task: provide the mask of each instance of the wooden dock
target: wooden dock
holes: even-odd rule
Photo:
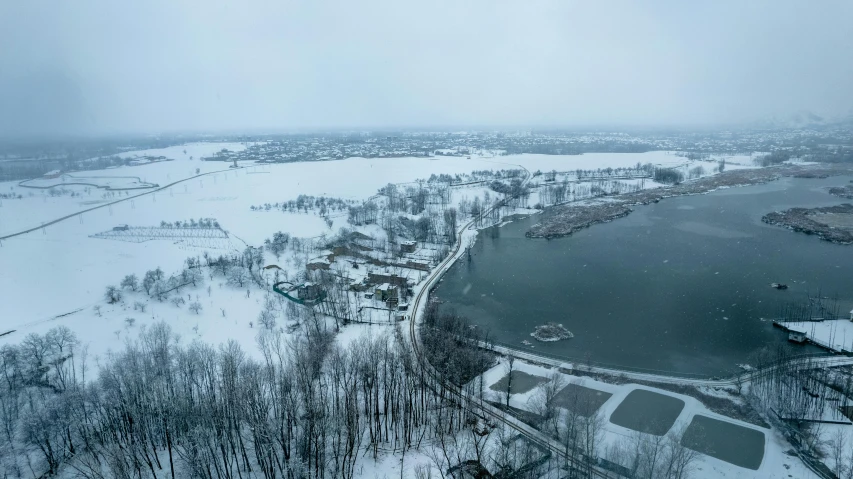
[[[808,333],[803,333],[805,338],[802,342],[798,341],[796,342],[815,345],[835,354],[840,354],[848,356],[853,356],[853,351],[845,349],[838,349],[819,340],[817,340],[809,336]],[[795,333],[801,333],[800,331],[792,330],[781,321],[779,320],[773,320],[773,326],[782,329],[790,334]],[[817,319],[810,321],[799,321],[800,323],[811,322],[819,323],[825,321],[825,319]],[[840,318],[838,319],[845,320],[845,318]]]

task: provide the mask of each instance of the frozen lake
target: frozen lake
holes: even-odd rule
[[[786,334],[772,328],[769,319],[778,317],[783,303],[804,299],[807,293],[838,296],[841,312],[853,309],[853,247],[831,244],[814,237],[761,223],[761,217],[768,212],[799,206],[809,207],[841,204],[845,200],[826,194],[825,187],[848,184],[850,176],[824,179],[784,179],[764,185],[722,190],[703,195],[667,199],[657,204],[638,207],[630,216],[590,228],[557,240],[526,239],[524,233],[542,218],[536,216],[500,227],[481,231],[470,262],[463,259],[453,266],[437,289],[436,296],[476,323],[490,329],[495,340],[523,349],[620,366],[709,375],[735,371],[738,363],[748,362],[750,354],[764,346],[784,345],[800,352],[815,352],[818,348],[786,345]],[[561,323],[574,334],[574,339],[541,344],[529,336],[536,326],[550,321]],[[789,290],[779,291],[769,286],[772,282],[788,283]],[[526,339],[533,343],[532,348],[521,343]]]

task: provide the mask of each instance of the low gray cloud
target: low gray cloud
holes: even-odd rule
[[[758,0],[747,2],[503,2],[470,0],[465,2],[337,1],[233,1],[148,0],[144,2],[35,0],[0,4],[0,135],[71,134],[220,130],[473,126],[696,125],[745,122],[806,109],[827,116],[844,115],[853,109],[853,3],[846,1],[795,2]]]

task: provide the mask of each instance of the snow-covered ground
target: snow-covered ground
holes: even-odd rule
[[[182,145],[177,145],[164,148],[160,148],[128,151],[115,155],[125,159],[129,159],[151,157],[158,157],[162,156],[174,160],[199,160],[203,158],[210,157],[224,149],[233,152],[239,152],[245,150],[247,147],[245,143],[235,142],[195,142]]]
[[[122,200],[114,204],[80,214],[44,228],[0,242],[0,288],[4,309],[0,330],[17,332],[0,338],[0,342],[16,342],[29,332],[43,333],[60,324],[70,327],[96,356],[123,344],[121,330],[126,335],[144,324],[171,317],[175,329],[185,337],[199,337],[214,342],[237,338],[247,349],[254,350],[254,332],[247,324],[258,316],[258,298],[226,294],[230,287],[211,283],[214,297],[198,316],[164,303],[148,309],[145,315],[136,314],[134,326],[126,327],[125,319],[135,314],[104,308],[98,318],[91,308],[102,303],[104,288],[128,274],[142,275],[147,270],[159,267],[168,274],[178,271],[186,257],[223,253],[219,248],[206,248],[204,242],[175,242],[156,240],[134,243],[92,237],[124,224],[134,227],[154,227],[161,223],[194,218],[216,218],[237,250],[248,245],[258,246],[278,230],[304,239],[333,234],[347,224],[345,212],[330,214],[331,228],[318,214],[251,210],[251,206],[294,199],[299,195],[327,196],[363,202],[389,183],[402,184],[428,178],[433,174],[467,174],[475,170],[515,169],[573,171],[578,169],[633,168],[639,163],[666,166],[697,164],[669,152],[652,152],[639,154],[519,155],[492,157],[384,158],[351,158],[346,160],[260,165],[243,164],[246,168],[230,169],[228,163],[198,161],[224,148],[237,152],[242,144],[198,143],[160,149],[122,153],[124,157],[163,156],[172,161],[84,172],[86,176],[117,177],[138,176],[141,180],[165,185],[192,178],[155,192],[134,197],[138,192],[106,192],[93,188],[74,187],[80,196],[49,196],[45,191],[22,188],[14,182],[0,183],[0,192],[20,192],[24,198],[3,200],[0,210],[0,236],[13,234],[95,206]],[[489,188],[482,184],[451,188],[451,205],[485,195]],[[273,263],[298,263],[294,257],[286,257]],[[369,226],[366,234],[382,234],[376,225]],[[127,293],[129,297],[142,300],[144,293]],[[191,294],[207,295],[206,286]],[[235,324],[237,310],[242,324]],[[645,187],[658,186],[650,181]],[[73,311],[77,313],[53,319]]]
[[[468,173],[473,170],[517,168],[519,164],[531,170],[588,168],[630,166],[638,162],[681,163],[683,159],[663,152],[639,154],[595,154],[576,156],[525,155],[483,159],[437,158],[352,159],[337,161],[267,165],[229,171],[226,163],[189,160],[190,153],[202,154],[188,147],[186,156],[181,146],[139,153],[171,155],[176,160],[148,165],[87,172],[91,176],[139,176],[145,181],[164,184],[195,176],[195,170],[218,173],[183,182],[167,189],[85,213],[29,234],[3,241],[0,251],[0,270],[16,272],[15,276],[3,275],[3,295],[13,300],[6,303],[7,315],[26,321],[63,313],[80,305],[96,301],[103,286],[121,275],[158,265],[167,271],[176,269],[188,253],[179,247],[156,244],[111,244],[88,237],[122,224],[133,226],[157,226],[160,222],[205,217],[215,217],[226,231],[249,244],[258,245],[276,231],[284,231],[300,237],[310,237],[332,232],[345,225],[345,217],[338,218],[331,229],[317,215],[249,211],[252,205],[291,199],[301,194],[320,196],[324,195],[360,200],[368,198],[385,184],[409,182],[436,173]],[[25,192],[21,200],[4,200],[0,212],[0,235],[12,234],[97,205],[130,197],[113,193],[105,199],[102,192],[92,191],[80,197],[57,196]],[[51,301],[32,301],[42,274],[62,283],[61,294],[52,293]],[[0,191],[22,191],[15,183],[0,184]],[[459,196],[472,196],[485,190],[458,191]],[[219,144],[204,149],[211,153],[221,148]]]
[[[349,199],[365,199],[376,193],[377,189],[389,183],[399,184],[427,178],[434,173],[455,174],[487,169],[514,169],[521,165],[532,171],[634,167],[638,162],[660,165],[679,165],[685,163],[684,159],[665,152],[654,152],[639,154],[593,154],[566,156],[544,155],[518,155],[490,158],[355,158],[332,161],[291,163],[255,166],[235,171],[225,162],[206,162],[188,159],[193,150],[184,155],[182,147],[173,147],[161,150],[150,150],[176,160],[139,166],[85,172],[90,176],[138,176],[143,181],[164,186],[199,173],[220,172],[180,183],[157,193],[113,205],[114,215],[126,217],[128,225],[131,218],[147,219],[148,215],[158,216],[157,221],[170,217],[165,212],[181,213],[180,218],[211,216],[210,211],[215,210],[220,221],[237,232],[252,237],[257,230],[269,232],[267,220],[256,220],[255,216],[245,214],[250,205],[292,199],[301,194],[318,196],[325,195]],[[40,225],[62,216],[138,194],[133,192],[113,193],[91,189],[79,197],[51,197],[48,193],[20,187],[16,182],[0,182],[0,192],[22,194],[23,199],[5,200],[0,208],[0,237]],[[218,151],[218,144],[203,151]],[[159,204],[153,205],[153,195]]]
[[[259,165],[243,163],[235,170],[228,163],[198,161],[224,148],[234,151],[244,148],[241,144],[201,143],[167,148],[123,153],[122,157],[164,156],[171,161],[85,172],[90,177],[135,177],[165,187],[152,193],[112,192],[78,186],[66,187],[75,194],[52,196],[44,191],[23,188],[12,182],[0,184],[0,192],[21,194],[24,198],[2,200],[0,207],[0,238],[82,211],[63,221],[0,242],[0,299],[3,305],[0,330],[0,344],[18,343],[29,333],[43,334],[55,326],[66,326],[77,335],[93,364],[155,322],[166,321],[185,343],[197,339],[217,345],[233,339],[249,353],[254,355],[259,313],[265,301],[274,301],[283,312],[283,298],[255,286],[235,287],[219,276],[206,277],[203,286],[183,288],[174,298],[184,298],[184,304],[156,301],[141,291],[124,291],[124,301],[108,305],[104,300],[105,286],[118,284],[125,275],[135,274],[141,279],[146,271],[159,267],[168,275],[179,271],[187,257],[222,254],[224,249],[239,251],[248,246],[260,246],[278,230],[308,241],[335,234],[343,227],[349,227],[346,211],[335,211],[323,218],[315,211],[252,210],[252,206],[289,201],[301,195],[340,198],[358,203],[375,196],[378,189],[390,183],[401,185],[427,179],[433,174],[465,175],[477,170],[526,169],[531,172],[635,168],[638,163],[680,168],[686,173],[700,164],[708,176],[720,158],[693,162],[666,151],[637,154],[590,154],[574,156],[532,155],[419,158],[354,158],[332,161]],[[184,240],[147,238],[141,242],[119,241],[108,234],[118,225],[156,229],[161,223],[201,218],[214,218],[229,237],[225,240]],[[788,477],[780,471],[799,477],[808,477],[800,463],[782,455],[781,437],[768,430],[765,459],[756,477]],[[287,250],[277,258],[266,252],[265,264],[276,263],[290,279],[303,270],[306,263],[329,252]],[[345,345],[363,336],[391,333],[396,324],[405,328],[409,320],[387,325],[350,324],[342,328],[337,340]],[[365,462],[359,477],[400,476],[399,458],[391,452],[376,463]],[[450,205],[498,195],[481,183],[450,188]],[[744,470],[712,458],[702,458],[703,477],[741,477]],[[602,409],[609,414],[636,385],[615,386],[586,379],[584,385],[614,393]],[[677,421],[686,425],[696,412],[721,419],[694,399],[683,397],[687,405]],[[369,270],[337,262],[335,268],[348,277],[359,281]],[[356,227],[358,231],[384,242],[386,233],[376,224]],[[727,168],[753,168],[751,157],[726,157]],[[421,245],[408,259],[427,259],[436,245]],[[403,476],[410,476],[412,466],[426,459],[414,452],[405,462]],[[376,299],[361,304],[377,306],[375,315],[366,309],[365,320],[387,316]],[[511,405],[524,408],[534,391],[512,397]],[[518,368],[532,374],[547,375],[548,370],[519,362]],[[660,186],[649,179],[624,181],[642,189]],[[607,436],[615,440],[627,431],[609,423]],[[498,380],[503,373],[499,366],[486,373],[487,384]],[[473,241],[477,231],[465,231],[463,242]],[[535,210],[520,208],[508,213],[535,214]],[[202,307],[198,312],[190,311],[188,304],[196,302]],[[294,326],[288,319],[278,324],[284,329]],[[392,269],[371,267],[371,271],[391,273]],[[417,280],[427,274],[409,270]],[[273,271],[266,271],[267,282],[272,282]],[[529,203],[536,201],[535,189]]]
[[[697,414],[720,420],[762,432],[765,437],[764,457],[758,470],[746,469],[700,453],[692,477],[706,479],[722,477],[735,478],[786,478],[791,477],[802,478],[817,477],[796,458],[789,456],[784,452],[791,448],[776,429],[765,429],[712,412],[696,399],[691,397],[642,385],[629,384],[616,385],[595,380],[588,377],[581,377],[557,372],[565,385],[571,383],[612,394],[599,410],[605,419],[605,432],[600,451],[606,451],[609,446],[638,433],[629,429],[609,422],[610,417],[625,397],[632,391],[639,389],[647,390],[677,398],[683,401],[685,405],[669,431],[677,431],[685,429]],[[505,393],[488,390],[489,386],[497,382],[507,374],[508,366],[505,359],[482,375],[486,398],[496,401],[504,401]],[[510,399],[510,406],[533,412],[532,400],[547,383],[542,383],[535,388],[525,393],[513,394]],[[544,378],[549,378],[556,373],[554,369],[516,360],[512,369]]]

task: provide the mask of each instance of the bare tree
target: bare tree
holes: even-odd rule
[[[275,314],[272,310],[264,309],[259,312],[258,319],[258,323],[268,330],[275,328],[276,324]]]
[[[508,354],[504,369],[506,373],[507,383],[505,394],[505,403],[508,408],[512,392],[512,386],[514,366],[515,358],[513,354]]]
[[[432,479],[432,469],[433,469],[430,465],[426,464],[417,464],[414,468],[415,479]]]
[[[593,472],[593,468],[598,464],[599,448],[603,438],[604,432],[605,418],[599,411],[588,417],[581,417],[580,428],[579,445],[583,455],[582,456],[586,475],[591,477]]]
[[[563,375],[559,371],[555,371],[550,374],[546,383],[538,388],[533,394],[528,401],[531,410],[539,416],[541,421],[539,428],[559,438],[560,433],[559,422],[560,417],[558,408],[555,399],[560,391],[567,385]]]
[[[121,301],[122,297],[121,290],[114,286],[111,285],[106,288],[104,296],[106,300],[110,304],[114,304]]]
[[[662,474],[658,476],[668,479],[686,479],[690,477],[699,453],[698,452],[683,445],[681,440],[686,430],[686,426],[679,429],[671,431],[666,435],[663,460],[661,464]]]
[[[226,277],[228,284],[240,287],[240,288],[244,287],[246,283],[249,279],[249,273],[243,266],[234,266],[228,268]]]
[[[827,442],[829,449],[829,454],[830,458],[833,462],[833,470],[838,477],[843,477],[849,465],[845,462],[847,458],[847,432],[840,428],[835,428]]]
[[[129,274],[131,275],[126,275],[120,283],[120,287],[129,289],[133,292],[137,291],[138,285],[138,277],[134,274]]]

